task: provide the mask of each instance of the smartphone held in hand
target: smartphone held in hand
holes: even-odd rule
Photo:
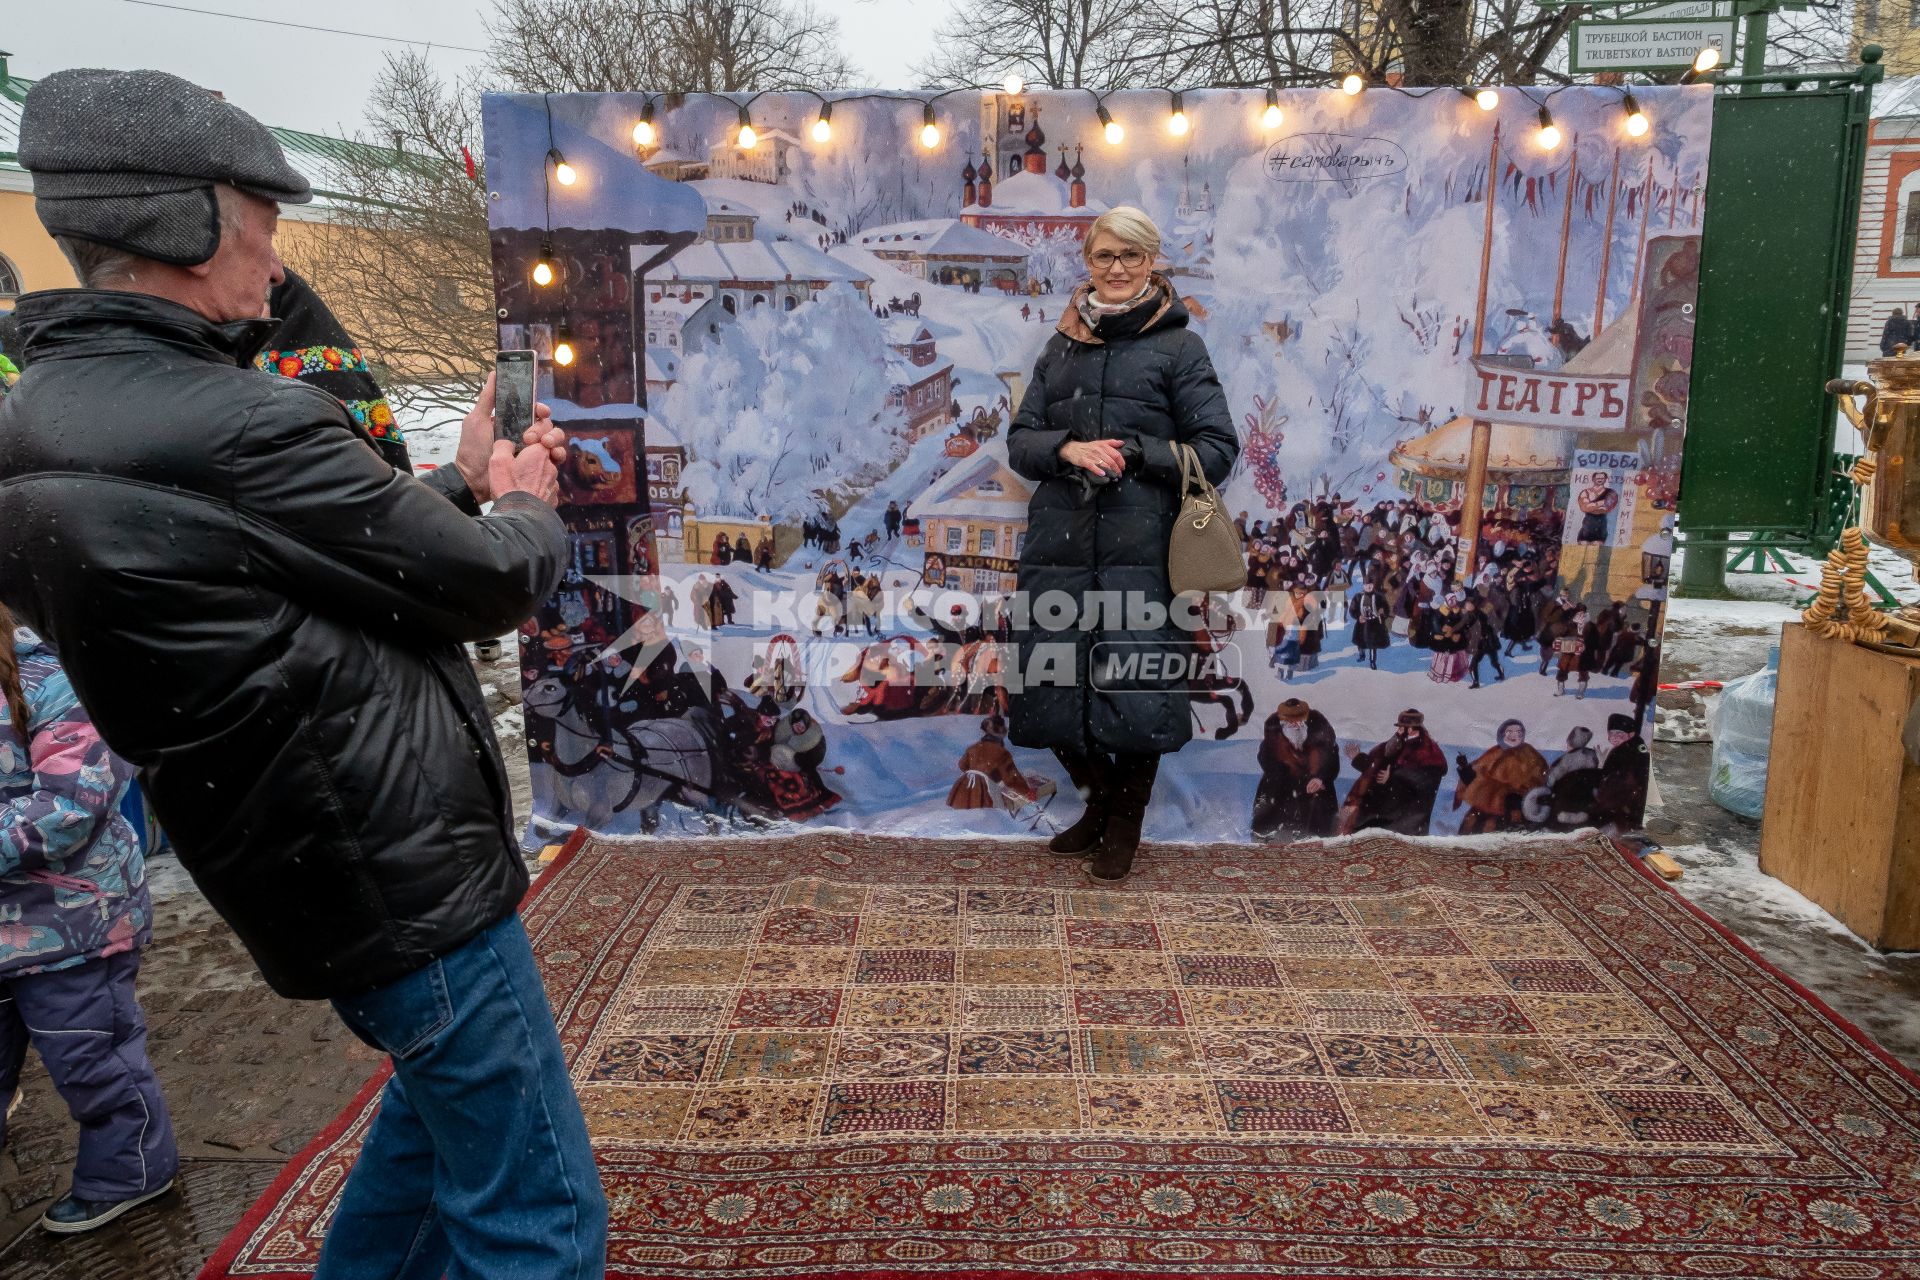
[[[511,440],[518,447],[533,424],[537,370],[537,354],[531,349],[500,350],[496,356],[496,372],[494,417],[495,439]]]

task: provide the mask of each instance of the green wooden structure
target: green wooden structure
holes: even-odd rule
[[[1723,595],[1729,552],[1738,552],[1738,570],[1767,571],[1781,549],[1823,557],[1847,520],[1853,493],[1833,455],[1836,411],[1822,386],[1841,371],[1873,85],[1883,77],[1877,46],[1867,46],[1861,66],[1842,73],[1753,75],[1718,79],[1703,230],[1701,278],[1679,511],[1685,557],[1679,586],[1683,595]]]

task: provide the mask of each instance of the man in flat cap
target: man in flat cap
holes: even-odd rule
[[[1426,729],[1424,714],[1415,708],[1400,712],[1392,735],[1368,751],[1353,750],[1350,759],[1360,775],[1342,808],[1341,833],[1377,828],[1417,837],[1428,834],[1436,795],[1447,770],[1445,756]]]
[[[336,1212],[318,1269],[321,1280],[456,1275],[598,1279],[604,1268],[605,1204],[582,1119],[517,907],[527,886],[500,752],[462,643],[510,633],[549,595],[568,556],[565,530],[553,509],[562,439],[541,408],[524,447],[492,442],[492,384],[466,419],[455,464],[419,481],[390,467],[336,397],[247,367],[272,334],[267,295],[285,277],[273,243],[279,203],[311,198],[265,127],[203,89],[156,71],[73,70],[40,80],[24,101],[19,159],[34,175],[37,212],[77,270],[83,288],[28,294],[17,305],[28,369],[0,407],[0,596],[53,645],[109,746],[132,763],[188,871],[283,996],[330,1000],[353,1032],[394,1059],[380,1112]]]

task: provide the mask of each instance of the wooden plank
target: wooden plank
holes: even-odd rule
[[[1645,855],[1644,862],[1664,879],[1669,882],[1679,880],[1683,874],[1683,867],[1669,855],[1661,851],[1654,851]]]
[[[1760,859],[1761,868],[1819,903],[1865,939],[1879,946],[1911,945],[1920,928],[1911,876],[1920,865],[1920,771],[1909,766],[1900,742],[1901,725],[1920,688],[1920,660],[1902,659],[1843,642],[1815,638],[1797,623],[1784,628]]]

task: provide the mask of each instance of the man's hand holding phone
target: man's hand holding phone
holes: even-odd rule
[[[558,499],[557,468],[566,460],[566,433],[553,425],[549,406],[526,399],[531,408],[530,424],[514,438],[499,436],[496,421],[498,372],[489,376],[473,409],[464,417],[455,465],[477,502],[485,503],[508,491],[527,491],[552,506]]]

